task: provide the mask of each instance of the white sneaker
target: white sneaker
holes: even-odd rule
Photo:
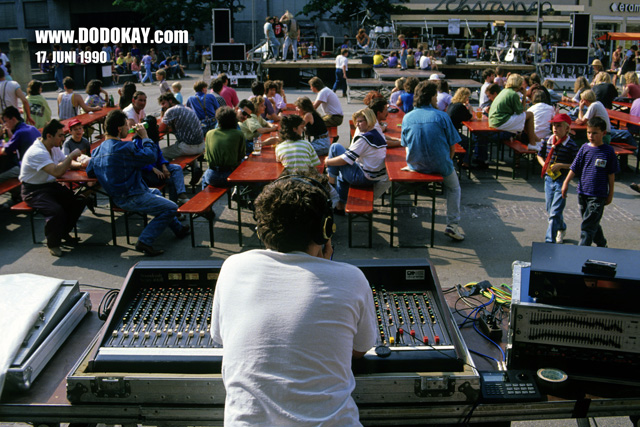
[[[556,243],[559,244],[563,244],[564,242],[564,238],[566,234],[566,230],[558,230],[557,232],[556,239]]]
[[[444,234],[449,237],[453,239],[453,240],[460,241],[464,240],[465,237],[459,231],[457,223],[452,225],[448,225],[445,230]]]

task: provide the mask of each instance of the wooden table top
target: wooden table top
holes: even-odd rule
[[[438,174],[428,174],[403,170],[401,169],[407,166],[406,159],[406,152],[404,147],[394,147],[392,148],[388,148],[385,163],[390,181],[403,183],[416,183],[423,182],[427,183],[432,182],[443,182],[443,177]]]
[[[69,170],[62,175],[62,176],[57,179],[58,182],[68,182],[66,183],[75,182],[97,182],[97,179],[88,177],[86,170],[82,169],[76,170]]]
[[[104,107],[100,110],[95,112],[91,112],[78,115],[68,119],[62,120],[61,122],[65,127],[62,132],[69,133],[68,124],[71,120],[78,119],[81,123],[83,127],[88,126],[97,122],[104,119],[111,111],[119,109],[119,107]]]

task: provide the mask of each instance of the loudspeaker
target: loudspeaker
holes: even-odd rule
[[[373,56],[371,56],[365,55],[361,57],[362,63],[363,64],[373,65]]]
[[[555,58],[557,64],[588,64],[588,47],[564,47],[556,46]]]
[[[591,39],[591,25],[590,14],[584,13],[575,13],[571,14],[572,20],[572,47],[588,47],[589,43]]]
[[[231,16],[230,9],[213,9],[212,13],[213,15],[213,44],[226,43],[230,43],[231,33]]]
[[[227,60],[242,61],[246,60],[245,54],[245,44],[239,43],[234,43],[232,44],[226,43],[224,44],[215,44],[211,45],[211,60],[216,61]]]
[[[320,37],[320,41],[321,51],[324,52],[333,52],[334,50],[334,37],[332,36],[322,36]]]

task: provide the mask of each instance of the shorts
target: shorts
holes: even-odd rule
[[[526,112],[521,112],[523,113],[513,115],[503,124],[496,128],[500,130],[512,133],[519,133],[523,131],[525,126]]]

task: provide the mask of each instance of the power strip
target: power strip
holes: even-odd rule
[[[479,317],[479,324],[481,332],[487,336],[492,340],[499,343],[502,339],[502,330],[499,326],[496,320],[492,315],[488,315],[483,312]]]

